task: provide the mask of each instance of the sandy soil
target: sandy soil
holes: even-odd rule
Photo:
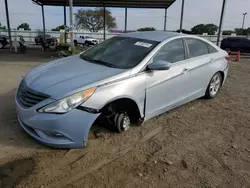
[[[70,150],[56,150],[43,146],[32,139],[21,129],[16,120],[14,101],[14,90],[0,96],[0,187],[7,188],[12,186],[30,188],[65,187],[69,188],[80,187],[88,188],[97,187],[135,187],[139,188],[152,187],[163,188],[170,187],[206,187],[245,188],[250,187],[250,87],[250,60],[243,60],[239,63],[233,62],[230,67],[229,78],[216,99],[210,100],[199,99],[148,121],[139,127],[134,127],[122,134],[117,134],[105,131],[100,132],[97,139],[92,135],[87,148]]]

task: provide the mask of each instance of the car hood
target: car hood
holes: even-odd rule
[[[28,87],[32,89],[49,95],[53,98],[57,99],[68,95],[86,88],[89,87],[97,86],[97,84],[102,84],[108,81],[118,79],[129,76],[130,71],[124,69],[120,69],[112,68],[96,64],[90,63],[81,59],[78,55],[77,55],[57,60],[51,62],[38,67],[34,69],[26,75],[25,80]]]
[[[97,41],[97,39],[92,38],[88,38],[85,40],[93,41],[93,40]]]

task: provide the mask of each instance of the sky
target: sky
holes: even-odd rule
[[[185,0],[185,4],[183,28],[186,29],[190,29],[194,26],[201,23],[212,23],[219,25],[222,4],[222,0]],[[32,29],[42,29],[42,16],[41,7],[31,2],[31,0],[8,0],[11,28],[15,28],[22,23],[28,23]],[[128,11],[128,21],[127,30],[134,30],[143,27],[154,27],[158,30],[163,30],[165,9],[136,9],[130,8]],[[241,28],[243,16],[242,13],[249,11],[249,15],[246,16],[245,28],[250,27],[250,0],[227,0],[226,6],[226,10],[224,18],[223,30],[238,28]],[[63,7],[57,7],[45,6],[45,15],[46,29],[51,29],[63,24]],[[181,0],[177,0],[168,10],[167,19],[167,30],[175,30],[179,29],[181,8]],[[116,19],[117,25],[117,29],[124,30],[124,25],[125,13],[124,8],[109,8]],[[4,0],[0,0],[0,22],[2,25],[6,25],[6,16]],[[81,7],[74,7],[74,13]],[[69,21],[68,9],[67,7],[67,18]]]

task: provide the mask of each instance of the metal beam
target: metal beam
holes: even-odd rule
[[[69,0],[69,7],[70,21],[70,39],[71,45],[71,49],[72,51],[74,46],[73,39],[73,0]]]
[[[66,7],[64,4],[64,31],[65,29],[64,38],[65,45],[67,42],[67,35],[66,32],[67,34],[66,27],[67,29],[66,24],[67,24],[66,21]]]
[[[6,12],[7,26],[9,38],[10,46],[10,51],[12,51],[12,44],[11,31],[9,17],[8,4],[7,0],[5,0],[5,8]]]
[[[124,7],[133,8],[167,8],[171,6],[176,0],[143,0],[145,1],[139,0],[132,0],[134,1],[128,0],[82,0],[74,0],[74,6],[94,7],[104,7],[102,6],[109,7],[115,7],[126,8]],[[38,3],[42,3],[43,5],[56,6],[63,6],[64,4],[64,0],[31,0],[34,2]],[[70,3],[66,3],[67,7],[69,4]]]
[[[44,43],[45,41],[45,22],[44,11],[44,7],[45,6],[41,5],[42,9],[42,14],[43,28],[43,33]]]
[[[165,7],[165,11],[164,22],[164,31],[166,31],[166,27],[167,19],[167,9]]]
[[[104,5],[103,7],[103,20],[104,18],[103,25],[103,30],[104,28],[103,34],[103,38],[105,41],[106,37],[106,30],[105,32],[106,28],[106,24],[105,19],[106,21],[106,14],[105,16],[106,10]]]
[[[219,46],[221,36],[222,32],[222,28],[224,15],[225,10],[226,0],[223,0],[222,7],[221,15],[219,28],[217,40],[217,46]]]
[[[183,20],[184,12],[184,8],[185,0],[182,0],[182,4],[181,13],[180,26],[180,31],[178,32],[182,33],[183,25]]]
[[[126,34],[127,30],[127,6],[125,9],[125,26],[124,31]]]
[[[42,6],[42,3],[35,1],[37,0],[32,0],[32,2],[40,6]]]

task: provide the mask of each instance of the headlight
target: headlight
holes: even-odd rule
[[[78,106],[88,99],[94,92],[96,88],[92,88],[85,90],[81,92],[77,93],[62,99],[54,102],[38,110],[38,112],[47,113],[64,113],[68,112],[72,109]]]

